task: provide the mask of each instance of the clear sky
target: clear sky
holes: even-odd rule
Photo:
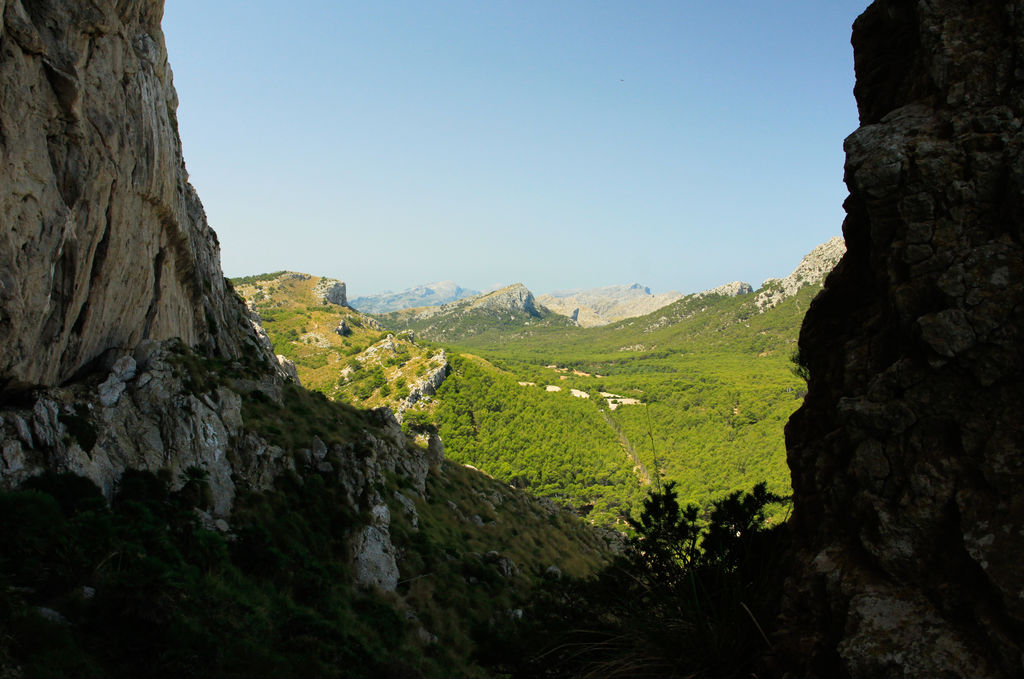
[[[809,249],[842,231],[843,139],[857,127],[849,28],[867,0],[586,1],[564,0],[349,1],[331,0],[167,0],[163,25],[180,101],[178,115],[187,168],[221,242],[223,268],[229,277],[285,269],[340,278],[355,296],[450,278],[471,289],[523,281],[534,292],[640,282],[660,291],[694,292],[740,278],[757,286],[767,277],[786,275]]]

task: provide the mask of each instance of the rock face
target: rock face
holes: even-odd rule
[[[823,281],[843,256],[846,250],[844,240],[837,236],[818,246],[805,256],[794,270],[787,277],[780,279],[769,279],[765,281],[755,301],[761,312],[775,306],[785,299],[794,295],[805,285],[814,285]]]
[[[0,487],[10,487],[46,469],[79,474],[93,480],[109,497],[125,469],[167,469],[177,486],[184,482],[186,471],[193,466],[207,472],[215,514],[227,515],[239,483],[251,488],[268,488],[275,475],[294,466],[281,450],[244,431],[239,392],[254,388],[279,398],[279,383],[274,379],[247,382],[233,389],[223,385],[196,386],[184,365],[178,339],[160,343],[146,339],[129,354],[120,356],[102,383],[99,375],[66,387],[35,390],[31,404],[3,409],[0,430],[4,458],[0,467]]]
[[[752,286],[748,283],[740,281],[734,281],[700,293],[697,293],[696,297],[704,297],[712,295],[719,295],[729,297],[735,297],[741,295],[750,294],[753,290]]]
[[[583,327],[591,327],[603,325],[619,320],[648,314],[683,297],[681,293],[672,291],[655,295],[646,287],[639,284],[609,286],[584,290],[561,291],[538,296],[537,302],[557,313],[569,317]]]
[[[519,282],[510,286],[467,300],[471,302],[468,308],[475,309],[484,309],[492,311],[503,312],[523,313],[532,316],[538,317],[542,314],[538,310],[532,292]]]
[[[410,407],[427,396],[433,396],[450,373],[451,367],[443,350],[430,357],[430,368],[422,378],[410,387],[410,392],[403,405],[405,407]]]
[[[257,430],[259,417],[247,423],[245,406],[260,404],[273,410],[289,409],[288,395],[296,399],[294,364],[277,358],[255,312],[251,315],[221,274],[217,242],[185,173],[175,121],[176,100],[160,27],[163,3],[158,0],[95,0],[89,3],[0,0],[0,210],[5,228],[0,239],[0,488],[8,489],[43,471],[70,472],[92,479],[110,499],[127,468],[167,473],[175,490],[197,474],[207,479],[211,497],[205,519],[224,531],[238,490],[268,490],[282,472],[325,475],[343,487],[353,515],[368,514],[373,522],[352,539],[352,556],[361,583],[390,590],[398,582],[387,507],[379,491],[395,473],[422,495],[429,467],[440,463],[440,440],[428,441],[426,452],[406,439],[390,411],[363,413],[361,423],[329,446],[313,435],[308,449],[283,449]],[[345,285],[326,279],[317,288],[326,303],[345,305]]]
[[[112,348],[130,349],[144,340],[180,337],[185,343],[230,359],[258,350],[244,311],[221,275],[217,242],[187,177],[177,133],[176,98],[160,25],[163,3],[138,0],[119,2],[68,3],[7,0],[0,2],[0,205],[4,223],[0,246],[0,389],[9,391],[23,386],[60,384]]]
[[[811,377],[806,402],[787,425],[787,447],[793,478],[798,569],[790,579],[782,626],[790,661],[809,677],[1020,677],[1024,622],[1024,494],[1024,438],[1024,353],[1024,132],[1024,77],[1017,55],[1024,54],[1024,1],[948,0],[933,3],[878,0],[856,21],[853,37],[861,127],[846,140],[847,219],[843,225],[848,251],[807,314],[799,347]]]
[[[327,278],[322,278],[313,289],[313,295],[323,303],[327,303],[342,306],[348,306],[346,294],[346,286],[344,282]]]

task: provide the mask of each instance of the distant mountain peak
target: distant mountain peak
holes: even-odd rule
[[[411,308],[442,305],[479,294],[479,291],[462,288],[453,280],[443,280],[419,285],[397,292],[386,291],[378,294],[357,297],[350,300],[350,305],[364,312],[377,314]]]
[[[636,283],[629,285],[615,285],[589,289],[554,292],[539,296],[537,302],[557,313],[570,318],[580,326],[589,327],[604,325],[614,321],[644,315],[684,297],[681,293],[671,291],[666,293],[652,294],[650,288],[640,283]]]
[[[470,308],[480,308],[497,310],[518,311],[537,317],[541,315],[536,306],[535,298],[531,291],[522,283],[516,283],[497,290],[474,298]]]

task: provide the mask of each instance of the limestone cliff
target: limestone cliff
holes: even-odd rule
[[[1024,515],[1022,438],[1024,290],[1024,70],[1024,2],[999,0],[920,2],[878,0],[855,22],[853,38],[861,127],[846,140],[847,217],[843,227],[848,251],[808,313],[801,334],[799,351],[811,374],[806,402],[787,425],[787,447],[793,478],[798,571],[790,580],[783,622],[789,659],[807,677],[1020,677],[1024,631]]]
[[[332,428],[338,440],[328,447],[311,433],[300,433],[285,447],[273,439],[289,426],[260,430],[258,419],[286,415],[291,400],[310,398],[286,380],[290,362],[276,359],[267,336],[222,275],[217,242],[185,172],[175,118],[176,98],[160,25],[163,3],[155,0],[60,3],[0,0],[0,211],[5,225],[0,247],[0,488],[9,488],[46,469],[88,476],[110,497],[125,469],[168,470],[173,488],[181,487],[189,473],[202,473],[210,482],[213,514],[227,517],[238,489],[267,489],[283,470],[336,471],[341,483],[352,485],[352,507],[366,512],[383,502],[367,489],[388,469],[408,469],[421,485],[427,462],[403,437],[390,413],[364,414],[360,424]],[[315,292],[325,304],[346,305],[345,283],[323,278]],[[343,462],[358,449],[363,463]],[[368,449],[376,461],[371,469],[364,464]]]
[[[606,325],[615,321],[645,315],[670,304],[683,297],[681,293],[673,291],[653,295],[649,288],[638,284],[609,286],[584,290],[558,291],[538,296],[536,301],[554,312],[573,318],[581,327],[592,327]]]
[[[221,275],[217,240],[188,181],[177,133],[175,93],[160,25],[163,3],[146,0],[83,3],[0,0],[0,211],[4,226],[0,247],[0,389],[60,384],[113,348],[130,349],[142,341],[179,337],[186,343],[228,359],[259,350],[245,313]]]

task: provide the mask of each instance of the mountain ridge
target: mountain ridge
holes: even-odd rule
[[[547,293],[537,296],[538,302],[553,311],[570,318],[582,327],[594,327],[626,318],[645,314],[667,305],[682,297],[681,293],[671,291],[654,295],[647,286],[637,283],[630,285],[614,285],[588,289]]]
[[[351,300],[351,306],[365,313],[377,314],[427,306],[437,306],[480,294],[480,291],[464,288],[451,279],[418,285],[398,292],[388,290],[375,294],[356,297]]]

